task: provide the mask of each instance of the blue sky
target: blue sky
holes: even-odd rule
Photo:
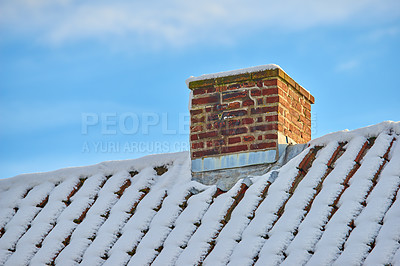
[[[254,1],[186,1],[137,1],[5,0],[0,3],[0,115],[0,178],[10,177],[18,174],[53,170],[65,167],[87,165],[103,161],[134,158],[153,153],[181,151],[188,148],[188,128],[187,123],[189,91],[185,84],[185,79],[192,76],[272,63],[277,64],[315,96],[316,102],[312,108],[314,138],[338,130],[359,128],[388,120],[400,121],[399,53],[400,41],[400,2],[396,0],[370,1]]]

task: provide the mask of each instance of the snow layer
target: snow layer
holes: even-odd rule
[[[355,228],[351,233],[345,245],[343,252],[335,262],[335,265],[357,265],[366,258],[373,242],[381,228],[381,220],[387,227],[387,221],[383,221],[385,215],[392,202],[400,183],[400,164],[398,163],[400,160],[400,148],[399,141],[396,141],[394,149],[395,149],[395,155],[384,169],[376,185],[366,200],[367,204],[355,221]],[[395,233],[395,238],[399,239],[400,226],[397,227],[391,226],[391,235],[397,231],[397,238]],[[384,259],[389,259],[387,263],[378,262],[374,265],[382,264],[386,264],[390,262],[390,258],[394,254],[387,254]],[[380,245],[375,247],[375,252],[381,247],[381,243],[377,243]],[[382,254],[380,254],[379,258],[383,259]]]
[[[231,220],[229,222],[223,229],[216,240],[216,244],[215,247],[208,257],[204,260],[204,265],[227,265],[234,248],[240,240],[243,232],[250,222],[250,218],[252,214],[256,209],[258,205],[262,200],[260,196],[263,190],[268,184],[268,182],[273,182],[271,175],[271,172],[259,178],[247,191],[243,199],[234,210],[231,216]]]
[[[309,147],[283,167],[282,167],[276,180],[269,188],[268,194],[257,209],[254,217],[242,234],[241,240],[238,245],[234,248],[231,256],[229,265],[247,265],[252,264],[254,256],[255,258],[265,242],[265,236],[272,226],[277,217],[276,214],[285,201],[289,196],[288,192],[294,179],[298,172],[297,166],[308,152],[310,148]]]
[[[221,72],[210,74],[204,74],[200,76],[196,77],[191,76],[191,77],[186,80],[186,85],[189,86],[189,83],[194,81],[212,79],[222,77],[230,76],[248,73],[258,72],[280,68],[281,67],[275,64],[266,64],[268,65],[263,65],[252,67],[235,70],[229,71]]]
[[[331,157],[337,147],[337,143],[329,143],[329,145],[319,152],[315,161],[314,162],[312,167],[297,188],[285,207],[285,211],[273,228],[268,232],[269,237],[260,252],[259,260],[257,261],[256,265],[275,265],[280,262],[283,258],[282,250],[284,250],[293,238],[293,233],[302,221],[304,214],[304,210],[308,203],[315,193],[315,188],[320,180],[324,175],[327,169],[326,163]]]
[[[323,265],[332,264],[336,259],[340,253],[340,248],[345,242],[350,230],[349,224],[359,215],[362,209],[362,202],[364,201],[365,197],[372,185],[371,179],[378,170],[383,160],[381,157],[389,146],[391,140],[387,134],[380,134],[377,139],[375,144],[368,153],[367,153],[361,166],[351,179],[349,188],[345,190],[339,201],[339,208],[330,220],[325,227],[325,230],[321,238],[317,244],[313,255],[309,260],[308,265]]]
[[[60,265],[195,265],[202,263],[206,265],[306,265],[379,265],[400,263],[400,191],[400,123],[386,122],[359,130],[333,133],[310,142],[309,147],[278,170],[239,181],[232,189],[216,197],[217,186],[206,186],[191,180],[189,156],[188,152],[149,156],[134,160],[107,162],[92,166],[64,169],[47,173],[23,175],[0,181],[0,265],[41,265],[54,263]],[[299,176],[299,165],[316,146],[320,148],[300,179],[295,190],[291,187]],[[364,145],[371,137],[376,138],[373,145],[367,148],[359,164],[355,161]],[[242,198],[234,199],[242,185],[242,181],[249,186]],[[169,171],[159,176],[153,167],[166,165]],[[221,223],[232,206],[236,206],[233,210],[227,223]],[[337,149],[341,143],[345,144],[338,156]],[[353,174],[346,185],[345,180],[353,170]],[[326,164],[335,158],[331,167]],[[117,191],[126,186],[122,194]]]
[[[204,215],[208,209],[212,201],[212,197],[215,193],[216,187],[212,186],[201,193],[195,195],[191,197],[188,201],[188,205],[178,218],[175,223],[175,227],[168,236],[164,243],[164,248],[154,262],[154,265],[174,265],[179,256],[183,250],[182,247],[186,247],[189,240],[197,228],[197,224],[200,223],[201,219]]]
[[[359,136],[353,139],[346,145],[346,149],[342,156],[337,160],[334,168],[324,181],[320,193],[315,198],[310,210],[298,228],[298,233],[286,249],[287,257],[283,262],[284,265],[293,265],[293,263],[297,263],[304,264],[309,259],[310,255],[308,251],[313,251],[315,245],[323,233],[321,230],[328,220],[328,216],[331,210],[331,206],[343,187],[341,184],[355,164],[354,160],[366,140],[364,137]]]
[[[123,227],[129,218],[129,212],[133,205],[138,202],[140,198],[144,193],[140,191],[152,186],[156,181],[156,177],[153,168],[149,167],[142,170],[138,175],[134,176],[131,186],[127,188],[121,198],[111,209],[108,219],[102,224],[97,232],[96,237],[87,249],[83,257],[82,262],[84,264],[92,263],[96,265],[101,264],[105,261],[101,258],[117,240],[116,237]]]

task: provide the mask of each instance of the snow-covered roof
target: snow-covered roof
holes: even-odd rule
[[[189,156],[188,152],[150,156],[135,160],[108,162],[88,167],[70,168],[48,173],[23,175],[0,181],[0,265],[41,265],[45,264],[70,265],[81,263],[85,265],[197,265],[201,262],[205,265],[304,265],[353,265],[362,263],[369,265],[400,264],[400,140],[400,123],[386,122],[358,130],[337,132],[309,142],[309,147],[278,170],[256,177],[244,178],[226,193],[215,186],[206,186],[191,180]]]

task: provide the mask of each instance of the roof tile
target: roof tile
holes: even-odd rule
[[[110,265],[123,264],[134,265],[151,264],[155,265],[238,264],[274,265],[313,264],[390,264],[400,259],[399,245],[400,237],[400,191],[400,123],[387,122],[354,131],[333,133],[310,142],[309,147],[281,168],[257,177],[246,178],[246,182],[239,181],[230,191],[222,191],[215,186],[206,186],[191,180],[188,153],[151,156],[135,160],[108,162],[93,166],[65,169],[49,173],[25,175],[0,181],[0,264],[11,265],[42,264],[77,264]]]

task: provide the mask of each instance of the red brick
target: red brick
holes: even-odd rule
[[[239,99],[247,97],[247,91],[237,91],[233,92],[223,92],[222,95],[222,100],[225,101],[231,101],[237,99]]]
[[[269,107],[265,107],[266,113],[273,112],[277,112],[278,110],[278,106],[271,106]]]
[[[251,92],[251,96],[261,96],[261,90],[259,89],[252,89]]]
[[[310,99],[309,99],[312,104],[314,104],[315,103],[315,99],[313,95],[310,94]]]
[[[283,91],[287,93],[288,91],[287,85],[283,82],[280,80],[278,80],[278,87],[282,89]]]
[[[293,131],[296,136],[300,136],[300,132],[299,129],[295,128],[294,127]]]
[[[255,83],[252,81],[248,81],[250,82],[245,82],[241,85],[246,88],[253,87],[255,86]]]
[[[258,87],[263,87],[263,82],[261,81],[257,81],[256,83]]]
[[[280,116],[278,118],[278,122],[286,127],[288,127],[289,123],[288,119],[284,118]]]
[[[273,115],[271,116],[266,116],[265,119],[266,122],[273,122],[278,121],[278,115]]]
[[[259,125],[251,127],[250,128],[250,132],[259,131],[264,131],[268,130],[267,127],[267,125]]]
[[[224,145],[225,145],[225,140],[223,139],[219,139],[221,140],[214,140],[214,146],[218,147]]]
[[[198,109],[194,110],[190,110],[190,114],[193,115],[197,115],[202,113],[204,111],[201,109]]]
[[[228,139],[228,144],[235,144],[236,143],[241,142],[241,138],[239,137],[233,137]]]
[[[267,134],[263,136],[265,137],[263,138],[268,139],[277,139],[278,138],[277,134]]]
[[[222,92],[227,90],[227,89],[226,85],[220,85],[222,86],[217,86],[216,89],[217,92]]]
[[[269,86],[278,85],[278,79],[273,79],[269,80],[264,80],[264,86]]]
[[[190,140],[193,141],[198,140],[198,135],[196,134],[194,134],[190,136]]]
[[[311,136],[311,130],[312,129],[308,128],[304,130],[307,135]]]
[[[248,100],[243,101],[242,105],[243,107],[246,106],[250,106],[254,105],[254,101],[250,99]]]
[[[274,130],[278,129],[278,126],[275,124],[268,124],[266,125],[259,125],[251,127],[250,130],[251,132],[258,131],[263,131]]]
[[[285,98],[285,100],[288,96],[288,94],[284,91],[281,89],[278,90],[278,95],[279,95]]]
[[[244,142],[249,142],[255,140],[255,137],[253,136],[244,136],[243,139]]]
[[[234,84],[227,86],[228,91],[229,90],[233,90],[240,89],[242,86],[242,84]]]
[[[230,127],[236,126],[240,125],[240,120],[228,120],[227,126],[228,125]]]
[[[200,142],[196,143],[192,143],[192,149],[195,149],[204,148],[204,142]]]
[[[310,100],[311,99],[310,94],[310,93],[303,88],[304,87],[299,86],[298,89],[300,93],[308,99]]]
[[[223,147],[222,148],[221,152],[224,153],[230,153],[244,151],[248,150],[248,149],[247,145],[237,145],[239,146],[235,146]]]
[[[199,139],[201,139],[215,137],[219,134],[218,133],[217,131],[212,131],[210,132],[200,133],[199,135]]]
[[[206,107],[205,111],[206,109],[206,112],[210,112],[211,111],[211,107]]]
[[[311,120],[307,119],[303,116],[301,116],[301,119],[304,125],[310,127],[311,127]]]
[[[226,121],[217,121],[213,123],[213,126],[215,129],[219,128],[226,127]]]
[[[304,107],[309,110],[311,110],[311,104],[307,101],[303,101],[302,103],[303,107]]]
[[[258,124],[260,122],[263,122],[263,118],[262,117],[258,117],[257,120]]]
[[[307,111],[304,112],[304,114],[307,119],[311,119],[311,112],[307,110]]]
[[[207,147],[212,147],[212,141],[207,141]]]
[[[300,98],[299,97],[297,93],[291,90],[289,92],[289,96],[295,100],[295,101],[299,101]]]
[[[192,157],[195,158],[203,157],[211,155],[214,155],[219,153],[217,149],[212,149],[210,150],[206,150],[196,151],[192,153]]]
[[[198,132],[203,130],[203,127],[200,125],[196,125],[198,126],[191,126],[191,132]]]
[[[206,127],[208,130],[212,129],[212,124],[207,124]]]
[[[226,120],[222,121],[218,121],[214,122],[214,128],[223,128],[229,126],[227,127],[231,127],[235,126],[240,125],[240,121],[238,120]]]
[[[266,98],[266,103],[275,103],[279,101],[279,97],[277,96],[273,96],[271,97],[272,96]]]
[[[286,116],[286,112],[287,113],[284,108],[283,109],[280,105],[278,108],[278,111],[279,109],[278,114],[280,114]]]
[[[227,109],[228,107],[228,105],[226,104],[216,104],[215,106],[214,104],[213,110],[216,111],[222,111]]]
[[[257,103],[258,105],[262,105],[264,102],[263,103],[263,98],[259,98],[261,99],[257,99]]]
[[[300,103],[296,102],[293,102],[292,105],[294,109],[295,109],[299,112],[303,111],[302,110],[302,107]]]
[[[254,123],[254,119],[252,118],[243,118],[242,120],[242,124],[250,124]]]
[[[251,110],[251,114],[261,114],[269,112],[273,112],[278,111],[278,106],[268,106],[266,107],[252,108]]]
[[[263,107],[258,107],[260,108],[252,108],[251,110],[251,114],[260,114],[265,113],[265,111]]]
[[[290,109],[291,107],[291,105],[282,97],[279,98],[279,103],[287,109]]]
[[[295,120],[293,119],[298,120],[300,117],[300,113],[294,109],[292,108],[290,108],[289,111],[292,116],[292,120]]]
[[[237,110],[233,111],[225,112],[223,113],[224,117],[235,117],[247,115],[247,110]]]
[[[231,109],[235,109],[240,107],[240,102],[231,102],[233,103],[229,103],[228,108]]]
[[[218,95],[213,95],[209,96],[200,98],[196,98],[192,99],[192,105],[209,104],[216,103],[220,100],[219,99]]]
[[[260,136],[262,135],[258,136],[258,140],[262,140],[262,136]]]
[[[192,124],[196,123],[200,123],[205,121],[205,117],[203,116],[202,116],[198,118],[193,117],[191,118],[191,122]]]
[[[208,93],[212,93],[216,92],[216,88],[212,86],[213,87],[210,87],[206,88],[206,92]]]
[[[221,130],[221,134],[224,135],[235,135],[240,134],[247,133],[247,128],[242,127],[242,128],[231,129],[227,129]]]
[[[271,95],[278,94],[278,88],[266,88],[268,89],[263,89],[262,91],[262,95]]]
[[[297,121],[292,121],[292,123],[294,123],[296,127],[298,127],[300,129],[304,128],[303,127],[303,125],[301,121],[299,121],[295,120]]]
[[[193,95],[198,95],[206,93],[206,90],[202,88],[198,89],[194,89],[193,91]]]
[[[218,114],[214,114],[216,113],[212,114],[208,117],[208,121],[212,121],[219,120],[219,118]]]
[[[272,148],[276,147],[276,143],[274,142],[267,142],[269,143],[264,143],[252,144],[250,145],[250,149],[253,150],[261,149]]]

